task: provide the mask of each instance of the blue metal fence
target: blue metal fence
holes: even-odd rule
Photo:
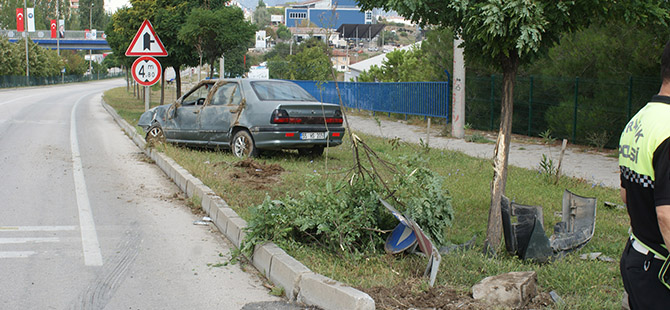
[[[375,112],[393,113],[443,118],[449,119],[451,110],[450,101],[451,95],[449,83],[445,82],[404,82],[396,83],[338,82],[343,105],[348,108],[353,108],[367,110]],[[292,81],[299,85],[321,102],[340,104],[334,81],[322,83],[315,81]]]

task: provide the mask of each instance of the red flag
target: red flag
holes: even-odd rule
[[[17,29],[17,31],[22,32],[24,31],[24,27],[25,23],[24,20],[24,15],[23,8],[17,8],[16,11]]]
[[[56,20],[51,20],[50,22],[51,34],[51,38],[57,38],[57,24]]]

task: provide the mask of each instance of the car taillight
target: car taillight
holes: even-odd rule
[[[286,110],[280,109],[275,109],[272,114],[271,119],[271,123],[273,124],[277,124],[302,123],[302,119],[300,118],[291,118]]]
[[[330,117],[326,118],[326,123],[331,124],[342,124],[343,122],[343,120],[342,115],[340,110],[336,110],[335,113],[334,117]]]

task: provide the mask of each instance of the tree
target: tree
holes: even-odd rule
[[[79,14],[79,23],[80,27],[87,29],[105,29],[109,21],[109,16],[105,13],[104,8],[104,0],[80,0],[79,3],[78,16]]]
[[[313,46],[302,50],[297,54],[289,57],[290,61],[291,75],[291,79],[298,80],[308,80],[323,81],[332,79],[331,68],[332,64],[327,54],[323,52],[322,48],[318,46]]]
[[[21,58],[25,59],[25,53],[22,45],[10,43],[8,39],[4,37],[0,37],[0,76],[5,75],[25,75],[25,62],[23,67],[21,67]]]
[[[212,66],[216,59],[227,53],[246,45],[249,41],[253,39],[255,27],[245,20],[241,9],[234,7],[223,7],[216,10],[210,10],[198,8],[193,9],[187,18],[185,23],[180,30],[178,35],[179,39],[195,47],[200,57],[205,58]],[[213,77],[213,65],[210,73],[210,78]]]
[[[288,27],[282,24],[280,24],[277,29],[276,33],[279,39],[284,41],[289,40],[292,38],[292,34]]]
[[[620,18],[635,22],[653,21],[665,26],[668,19],[668,3],[650,0],[624,1],[609,0],[605,1],[592,0],[570,1],[494,0],[455,0],[451,1],[431,0],[357,0],[364,11],[379,7],[389,10],[394,10],[415,22],[448,27],[456,30],[456,34],[464,39],[466,60],[497,66],[503,73],[503,93],[501,107],[501,122],[496,147],[494,153],[494,172],[491,190],[491,200],[485,246],[489,251],[497,251],[500,246],[502,233],[500,204],[505,188],[507,176],[507,165],[511,135],[514,87],[517,70],[521,64],[530,62],[537,57],[546,53],[549,48],[558,42],[561,33],[574,31],[587,26],[593,21]]]
[[[256,9],[253,14],[253,21],[256,26],[257,24],[257,29],[262,29],[271,24],[271,19],[270,14],[263,0],[259,0]]]

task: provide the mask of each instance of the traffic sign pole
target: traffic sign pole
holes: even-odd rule
[[[145,111],[148,111],[150,107],[150,86],[146,86],[144,87],[145,93]]]

